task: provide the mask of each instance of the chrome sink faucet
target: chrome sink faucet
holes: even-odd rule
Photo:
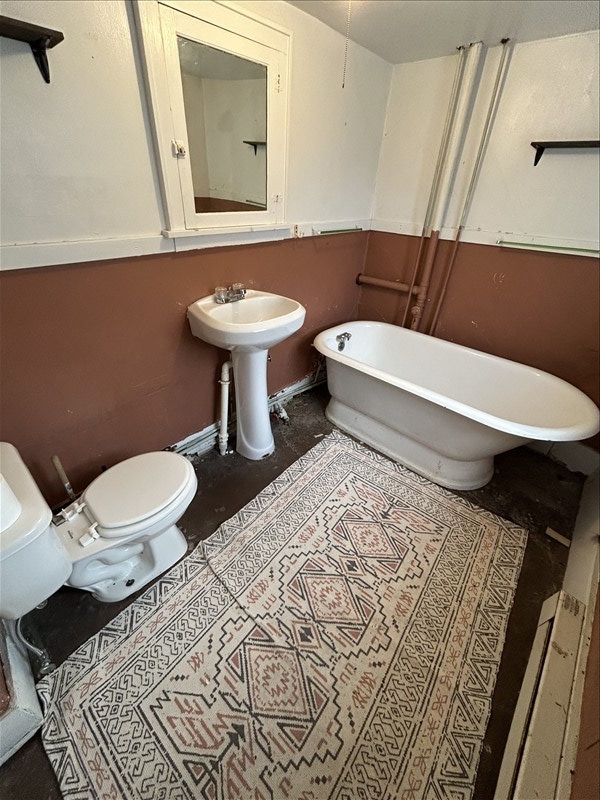
[[[243,283],[234,283],[228,288],[220,286],[215,288],[214,295],[215,302],[221,304],[238,301],[244,298],[247,291]]]

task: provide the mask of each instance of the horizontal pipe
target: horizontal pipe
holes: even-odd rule
[[[501,246],[514,247],[521,247],[533,249],[545,249],[563,251],[568,251],[592,253],[599,254],[600,250],[592,248],[583,248],[558,245],[552,245],[537,243],[511,242],[501,240],[497,240],[495,243]]]
[[[359,232],[363,230],[363,228],[357,226],[352,228],[340,229],[322,230],[320,231],[313,229],[313,233],[316,235],[323,235],[338,234],[355,232]]]
[[[420,291],[420,286],[415,285],[411,287],[408,284],[399,282],[386,280],[368,276],[361,273],[356,277],[356,283],[359,285],[363,284],[375,286],[401,292],[416,294]]]

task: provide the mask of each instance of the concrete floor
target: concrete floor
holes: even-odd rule
[[[527,448],[520,448],[497,457],[495,475],[485,488],[461,494],[480,506],[522,525],[530,532],[493,701],[492,713],[484,743],[474,795],[475,800],[492,800],[506,739],[535,631],[542,601],[561,588],[569,550],[545,534],[547,526],[569,538],[574,528],[584,477]],[[323,413],[329,396],[322,385],[296,398],[286,406],[290,422],[272,421],[277,450],[273,455],[259,462],[250,462],[235,453],[222,457],[214,450],[195,460],[199,486],[197,494],[180,523],[191,550],[254,497],[268,484],[332,429]],[[55,664],[60,664],[80,645],[104,626],[138,595],[116,604],[103,604],[84,593],[64,587],[52,597],[44,609],[33,611],[23,623],[32,640],[45,646]],[[0,797],[4,800],[59,800],[61,794],[53,771],[45,755],[39,732],[0,768]]]

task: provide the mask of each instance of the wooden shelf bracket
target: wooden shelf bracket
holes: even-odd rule
[[[62,32],[39,26],[20,20],[0,15],[0,36],[27,43],[30,47],[37,65],[46,83],[50,83],[50,75],[47,54],[47,50],[62,42],[65,36]]]

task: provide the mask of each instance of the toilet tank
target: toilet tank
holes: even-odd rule
[[[3,494],[11,508],[11,513],[3,515],[0,531],[0,618],[14,619],[23,616],[49,597],[66,581],[71,571],[71,563],[52,523],[52,513],[15,447],[7,442],[0,442],[0,471],[6,483],[0,483]]]

